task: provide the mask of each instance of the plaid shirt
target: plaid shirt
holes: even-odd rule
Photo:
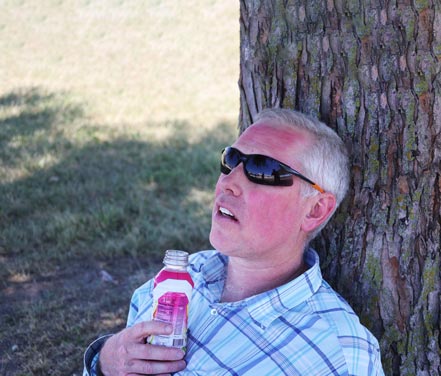
[[[205,251],[191,255],[189,270],[195,283],[189,314],[188,348],[186,356],[187,368],[175,375],[187,376],[192,375],[257,375],[261,376],[288,375],[384,375],[381,364],[378,342],[372,334],[363,326],[349,305],[322,279],[318,255],[310,248],[305,255],[305,261],[309,268],[306,272],[291,282],[270,291],[233,303],[220,303],[228,258],[215,251]],[[127,326],[150,319],[151,315],[153,281],[149,281],[135,291],[131,302]],[[96,354],[89,346],[88,365]],[[92,370],[90,375],[97,374]],[[88,375],[86,368],[84,375]]]

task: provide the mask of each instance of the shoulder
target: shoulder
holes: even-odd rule
[[[346,363],[350,375],[383,375],[380,358],[380,350],[378,342],[374,335],[361,323],[359,318],[350,305],[335,291],[331,287],[324,279],[316,294],[308,302],[313,314],[323,321],[328,328],[328,333],[337,340]]]
[[[315,274],[311,273],[310,278],[314,286],[313,293],[306,299],[305,304],[302,309],[302,316],[306,327],[312,326],[309,329],[313,331],[318,329],[322,334],[324,338],[328,338],[323,343],[333,344],[339,348],[339,352],[343,355],[346,364],[350,375],[383,375],[380,359],[380,350],[378,342],[374,335],[361,323],[359,318],[347,301],[328,284],[322,277],[317,269]],[[311,267],[312,272],[315,268],[319,269],[319,258],[315,250],[309,249],[306,255],[308,263]]]

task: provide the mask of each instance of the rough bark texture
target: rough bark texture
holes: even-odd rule
[[[333,0],[241,0],[241,108],[240,121],[242,129],[249,125],[260,109],[274,106],[297,109],[317,116],[337,131],[346,143],[352,158],[352,178],[350,194],[332,222],[314,245],[320,250],[325,277],[350,303],[380,341],[385,372],[389,375],[441,375],[440,299],[441,287],[440,257],[441,231],[441,88],[440,79],[441,41],[441,0],[412,1],[364,0],[355,1]]]

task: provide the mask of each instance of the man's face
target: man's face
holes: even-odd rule
[[[281,262],[285,259],[302,254],[306,234],[301,229],[302,220],[309,210],[308,199],[301,196],[300,191],[302,181],[294,176],[294,185],[287,187],[281,187],[261,185],[249,181],[245,175],[242,162],[227,175],[221,173],[216,186],[210,240],[215,248],[226,255],[240,257],[250,260],[266,262]],[[276,159],[302,172],[302,167],[296,157],[306,150],[311,142],[310,136],[306,133],[287,126],[278,126],[263,124],[258,124],[250,127],[240,136],[233,146],[244,154],[263,154]]]

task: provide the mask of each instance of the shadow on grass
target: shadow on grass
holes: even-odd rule
[[[0,330],[1,375],[30,374],[80,374],[82,352],[89,341],[104,331],[113,331],[123,326],[131,291],[157,270],[165,249],[174,248],[192,251],[208,247],[212,193],[218,174],[219,151],[234,138],[235,129],[233,125],[221,124],[214,129],[193,137],[197,125],[182,123],[145,124],[145,127],[168,131],[169,136],[162,141],[154,141],[132,131],[116,134],[106,127],[90,124],[81,107],[72,103],[67,96],[49,93],[34,88],[11,93],[0,98],[0,217],[1,299],[0,320],[10,325]],[[114,277],[110,281],[99,277],[106,270]]]
[[[42,143],[40,138],[44,135],[56,124],[60,122],[67,124],[77,118],[83,118],[84,114],[82,107],[70,101],[65,101],[65,95],[46,92],[37,88],[31,88],[29,89],[20,89],[0,97],[0,155],[2,165],[6,167],[14,167],[18,165],[22,162],[20,157],[23,155],[23,148],[27,148],[27,153],[36,153],[35,147],[41,146],[37,143],[27,142],[34,137]]]

